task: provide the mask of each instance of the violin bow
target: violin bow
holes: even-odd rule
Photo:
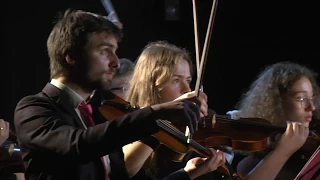
[[[108,17],[107,18],[112,22],[117,25],[121,30],[123,25],[121,24],[123,23],[121,23],[119,18],[110,0],[101,0],[101,2],[106,10],[108,14]]]
[[[204,74],[204,69],[205,71],[204,65],[206,64],[210,41],[211,39],[212,29],[214,22],[216,10],[217,8],[218,0],[213,0],[210,16],[206,34],[205,40],[201,57],[201,61],[199,61],[199,49],[198,32],[197,15],[196,8],[196,4],[195,0],[192,0],[193,6],[193,11],[194,29],[195,47],[196,57],[197,75],[197,79],[195,87],[195,93],[198,98],[199,96],[199,90],[202,90],[203,86],[202,85]],[[188,127],[186,127],[186,130],[185,135],[188,136],[188,142],[189,144],[191,137],[192,139],[192,135],[190,132]]]
[[[216,10],[217,8],[218,0],[213,0],[209,22],[206,35],[205,42],[203,48],[201,59],[200,63],[199,61],[199,57],[197,58],[196,56],[196,60],[198,59],[197,65],[198,63],[199,69],[199,70],[197,74],[197,79],[195,87],[195,93],[199,98],[199,91],[202,85],[204,74],[204,69],[205,71],[204,65],[206,64],[208,53],[210,41],[211,39],[212,29],[214,22]],[[198,44],[198,37],[196,27],[195,29],[195,40],[196,44]],[[197,25],[197,21],[193,21],[195,22],[195,28]],[[197,49],[198,45],[196,45],[196,49]],[[194,19],[196,20],[197,18],[195,17]],[[195,2],[195,0],[192,1]],[[195,13],[194,13],[195,15],[197,14]],[[200,51],[199,50],[195,50],[198,51]]]

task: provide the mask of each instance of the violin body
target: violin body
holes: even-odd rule
[[[193,134],[193,139],[205,147],[226,146],[231,147],[235,150],[250,152],[260,151],[265,149],[270,146],[271,142],[273,141],[276,134],[281,133],[285,131],[284,127],[273,126],[267,121],[262,119],[254,118],[245,118],[238,120],[233,120],[225,118],[217,117],[214,115],[206,117],[205,124],[199,125],[199,130]]]
[[[236,120],[229,119],[225,116],[214,115],[206,117],[205,123],[199,125],[199,130],[193,134],[193,139],[200,144],[205,147],[209,147],[226,146],[233,148],[233,150],[251,153],[265,150],[270,147],[273,143],[277,141],[281,134],[285,132],[286,128],[284,127],[272,125],[269,121],[259,118],[243,118]],[[320,144],[320,135],[311,130],[309,136],[305,143],[299,151],[304,153],[302,158],[309,159],[310,157],[318,147]]]

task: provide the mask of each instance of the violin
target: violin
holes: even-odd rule
[[[255,152],[264,150],[268,148],[276,139],[277,135],[284,133],[287,129],[285,127],[273,125],[268,121],[264,119],[258,118],[241,118],[238,120],[231,119],[227,116],[212,114],[207,116],[203,122],[199,126],[197,131],[193,134],[193,139],[200,144],[205,147],[227,146],[239,151],[250,152]],[[305,144],[301,149],[308,153],[307,154],[311,155],[316,149],[320,144],[320,135],[314,131],[310,130],[309,136]]]
[[[193,151],[204,157],[210,157],[205,151],[205,147],[204,147],[193,140],[189,140],[187,136],[186,136],[178,129],[174,126],[168,121],[164,120],[157,120],[157,124],[159,128],[159,132],[153,135],[154,137],[158,139],[161,144],[167,147],[166,156],[172,160],[177,162],[181,161],[188,152]],[[139,109],[141,109],[137,106],[130,105],[130,103],[115,95],[113,99],[104,100],[99,108],[99,110],[103,117],[109,120],[112,120],[116,118]],[[240,180],[241,176],[232,171],[232,169],[226,165],[217,168],[218,171],[223,175],[224,179],[231,179]]]
[[[230,119],[226,116],[217,115],[213,114],[206,117],[202,123],[198,127],[199,130],[193,134],[193,139],[201,144],[206,147],[224,146],[228,146],[233,148],[234,150],[238,150],[250,152],[260,151],[265,149],[269,146],[273,139],[276,133],[281,133],[285,132],[286,128],[285,127],[275,126],[272,125],[266,120],[258,118],[244,118],[237,120]]]

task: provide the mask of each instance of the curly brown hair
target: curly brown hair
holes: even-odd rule
[[[294,83],[303,77],[308,78],[312,84],[314,96],[316,97],[315,103],[319,105],[319,87],[316,81],[317,74],[310,69],[306,67],[296,63],[288,62],[280,62],[269,66],[265,69],[251,85],[249,91],[243,95],[242,99],[237,106],[240,111],[240,116],[243,117],[253,118],[254,117],[258,118],[262,118],[269,121],[272,125],[285,125],[285,119],[282,104],[282,95],[289,91]],[[315,111],[314,116],[317,120],[319,117],[319,106],[315,106],[317,107]]]

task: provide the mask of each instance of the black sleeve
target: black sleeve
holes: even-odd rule
[[[158,128],[153,115],[153,110],[149,107],[144,108],[123,116],[112,121],[108,121],[87,129],[86,130],[75,127],[67,123],[73,121],[74,117],[68,117],[67,114],[61,115],[61,107],[60,109],[48,98],[36,96],[29,96],[22,99],[17,105],[14,116],[14,121],[20,146],[25,148],[34,153],[40,154],[43,156],[51,157],[53,155],[59,158],[69,159],[81,163],[85,163],[91,160],[108,154],[116,149],[120,148],[125,145],[158,132]],[[59,161],[53,157],[52,157],[51,161]]]
[[[166,177],[161,180],[190,180],[190,178],[184,169],[181,169],[177,171],[172,173]]]
[[[109,154],[110,164],[111,171],[110,171],[108,175],[110,180],[116,180],[120,179],[122,180],[129,179],[124,160],[124,155],[121,148],[117,151],[113,152]]]

